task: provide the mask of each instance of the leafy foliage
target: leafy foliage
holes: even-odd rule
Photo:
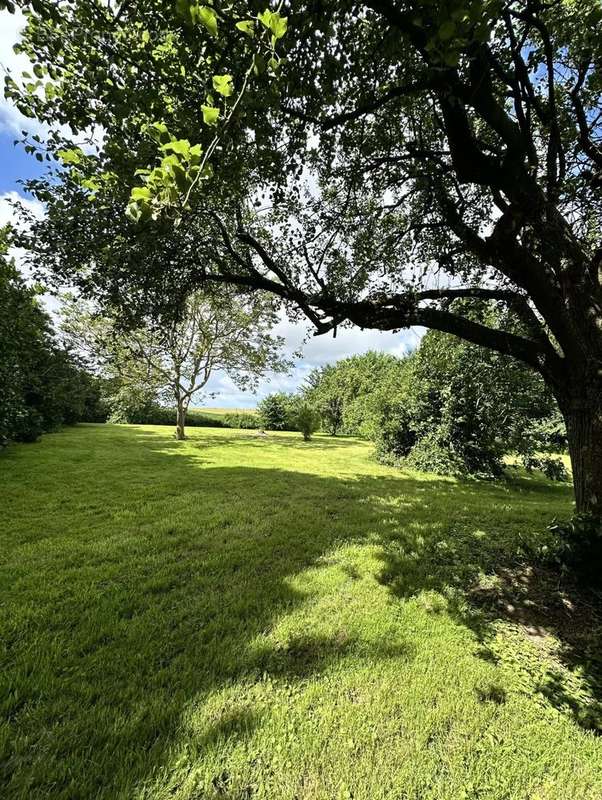
[[[96,420],[103,417],[97,382],[72,355],[57,344],[49,319],[38,302],[39,289],[27,286],[7,254],[9,241],[7,228],[0,231],[0,445],[10,440],[33,442],[45,431],[53,430],[63,424],[73,424],[81,419]]]
[[[278,392],[269,394],[261,400],[257,408],[262,428],[266,430],[276,431],[289,430],[294,430],[293,409],[293,403],[292,396],[283,392]]]
[[[374,441],[377,459],[386,464],[408,463],[418,469],[446,475],[476,475],[499,476],[504,468],[504,457],[509,454],[518,455],[529,469],[539,469],[549,477],[561,480],[567,478],[562,463],[541,455],[546,451],[556,452],[566,446],[566,431],[555,400],[540,377],[516,361],[433,330],[424,336],[417,351],[402,359],[372,352],[342,360],[312,373],[307,382],[304,395],[321,413],[324,427],[332,433],[333,418],[330,412],[333,407],[344,432],[369,438]],[[474,304],[465,313],[475,315],[491,313]],[[504,316],[488,322],[504,327]]]
[[[593,589],[602,590],[602,522],[592,514],[577,514],[569,522],[557,522],[551,525],[549,529],[554,536],[554,540],[551,547],[546,548],[545,555],[546,559],[551,559]]]
[[[252,430],[258,429],[260,426],[260,418],[258,414],[251,412],[232,412],[224,414],[223,418],[224,427]]]
[[[304,441],[310,441],[313,434],[319,427],[319,416],[314,407],[309,403],[299,398],[294,406],[292,417],[294,427],[302,433]]]
[[[315,370],[307,378],[304,395],[320,414],[323,428],[332,435],[341,432],[352,435],[371,437],[380,423],[382,406],[399,391],[399,385],[404,379],[405,366],[402,360],[388,354],[371,351],[364,354],[353,356]]]
[[[221,371],[228,375],[239,388],[252,390],[267,370],[284,371],[289,365],[279,352],[283,341],[270,333],[276,320],[273,300],[263,295],[245,296],[228,289],[217,299],[206,293],[193,294],[186,303],[183,318],[166,327],[148,315],[143,326],[130,330],[121,329],[116,318],[103,316],[82,304],[81,300],[72,300],[65,305],[63,328],[73,344],[88,354],[108,383],[110,390],[111,419],[115,422],[151,421],[157,418],[158,401],[171,405],[175,401],[178,438],[184,438],[187,413],[191,401],[199,395],[215,372]]]
[[[105,138],[95,153],[63,161],[58,173],[32,183],[36,197],[50,204],[48,219],[33,228],[28,241],[36,263],[123,307],[125,314],[143,314],[150,304],[177,317],[190,290],[210,281],[268,290],[283,299],[291,313],[304,313],[321,333],[347,324],[390,330],[421,324],[516,358],[540,374],[556,396],[566,420],[578,418],[585,403],[591,422],[592,447],[573,442],[586,462],[576,498],[580,506],[594,507],[602,496],[601,448],[602,285],[599,271],[602,150],[599,111],[602,94],[602,14],[598,0],[546,3],[502,1],[287,3],[275,10],[237,0],[224,9],[197,3],[153,2],[96,8],[83,0],[61,5],[21,2],[30,11],[22,47],[34,65],[34,75],[8,79],[6,91],[24,113],[81,131],[100,124]],[[492,307],[500,303],[521,327],[520,334],[468,319],[457,299],[478,298]],[[56,132],[46,147],[26,137],[24,145],[42,159],[69,148]],[[165,142],[152,139],[157,125],[164,126]],[[128,219],[122,213],[130,200],[136,207]]]
[[[417,352],[408,359],[406,381],[391,409],[384,408],[380,432],[376,435],[377,451],[381,457],[409,456],[410,463],[420,469],[445,474],[500,475],[504,468],[504,455],[517,454],[533,466],[535,453],[557,446],[558,440],[547,437],[544,423],[554,420],[562,424],[559,411],[553,396],[539,377],[516,361],[438,332],[429,332],[423,339]]]

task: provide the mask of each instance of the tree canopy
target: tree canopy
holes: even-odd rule
[[[255,3],[201,5],[189,2],[109,3],[103,7],[86,0],[56,3],[18,3],[30,11],[22,46],[38,72],[21,87],[11,82],[8,90],[23,111],[51,123],[68,123],[79,132],[99,124],[104,137],[99,152],[89,155],[54,137],[49,148],[61,161],[60,178],[38,181],[30,187],[49,204],[48,219],[34,228],[29,244],[41,264],[115,300],[127,285],[129,308],[152,301],[162,313],[174,310],[192,287],[210,280],[269,290],[306,315],[320,333],[348,324],[391,330],[419,323],[518,358],[539,372],[553,391],[567,420],[578,507],[599,514],[602,501],[602,245],[600,229],[602,194],[602,10],[596,0],[493,0],[326,2],[281,3],[277,13]],[[506,310],[522,328],[498,329],[468,318],[457,301],[475,297]]]

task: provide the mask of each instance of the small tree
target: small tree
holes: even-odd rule
[[[267,430],[280,431],[287,429],[287,424],[289,421],[290,402],[288,396],[282,392],[268,394],[258,405],[257,409],[259,414],[262,427]]]
[[[343,424],[344,396],[343,387],[337,376],[336,368],[332,365],[327,365],[322,368],[315,368],[307,378],[304,394],[308,400],[317,410],[320,416],[323,427],[330,435],[336,436]]]
[[[295,426],[302,434],[304,441],[309,441],[314,433],[319,428],[319,416],[315,409],[306,401],[299,400],[294,414]]]
[[[285,371],[289,366],[279,353],[283,339],[271,335],[270,331],[276,321],[274,303],[264,295],[245,296],[231,292],[221,293],[219,302],[207,294],[197,292],[188,299],[182,319],[164,327],[157,320],[147,319],[143,325],[131,331],[120,330],[114,318],[95,314],[73,300],[65,310],[63,328],[67,336],[86,350],[106,377],[114,378],[118,387],[116,399],[123,403],[124,396],[134,396],[137,403],[147,404],[158,399],[175,401],[176,411],[176,439],[184,439],[187,412],[191,401],[205,387],[215,371],[224,371],[241,389],[253,389],[266,371]]]

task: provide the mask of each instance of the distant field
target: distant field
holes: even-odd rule
[[[256,408],[233,408],[211,407],[191,407],[191,410],[197,411],[208,416],[220,417],[227,414],[246,413],[256,413]]]
[[[319,436],[305,444],[299,434],[270,434],[264,440],[250,431],[191,427],[188,440],[177,443],[166,426],[111,426],[81,426],[44,437],[39,444],[11,446],[0,454],[0,797],[4,800],[536,800],[601,800],[602,764],[600,652],[585,645],[596,638],[596,618],[571,598],[560,601],[557,583],[524,566],[525,555],[546,541],[546,523],[571,512],[571,488],[533,475],[506,482],[462,482],[380,466],[372,460],[368,442]]]

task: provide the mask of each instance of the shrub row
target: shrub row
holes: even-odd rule
[[[250,429],[256,429],[260,427],[260,421],[258,415],[252,412],[233,412],[222,415],[214,415],[205,413],[201,410],[191,408],[186,415],[186,427],[204,427]],[[176,419],[176,412],[174,408],[170,408],[156,404],[148,404],[140,408],[130,409],[125,414],[122,409],[119,413],[114,413],[109,419],[113,422],[135,424],[164,425],[175,425]]]

